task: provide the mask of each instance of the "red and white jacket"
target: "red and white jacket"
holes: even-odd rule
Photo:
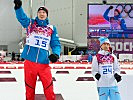
[[[98,72],[101,76],[100,78],[97,82],[97,87],[108,87],[117,86],[117,82],[114,77],[115,72],[116,73],[120,74],[120,68],[117,58],[114,54],[110,54],[110,52],[102,50],[100,50],[97,55],[93,57],[92,66],[92,73],[94,77]]]

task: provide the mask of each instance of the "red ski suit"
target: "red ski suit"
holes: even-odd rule
[[[55,100],[55,95],[53,91],[53,83],[52,79],[51,70],[50,66],[47,64],[40,64],[26,60],[24,63],[24,67],[25,79],[26,95],[26,100],[34,100],[35,94],[35,90],[37,78],[38,75],[42,83],[44,91],[45,96],[47,100]]]

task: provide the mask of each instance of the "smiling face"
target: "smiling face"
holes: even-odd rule
[[[41,11],[38,11],[37,15],[40,20],[45,20],[47,17],[47,13],[43,10],[39,10]]]

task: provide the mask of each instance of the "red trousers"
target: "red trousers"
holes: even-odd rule
[[[26,60],[24,63],[24,67],[25,79],[26,95],[26,100],[34,100],[35,96],[35,90],[37,77],[38,75],[41,81],[43,86],[44,92],[46,99],[47,100],[55,100],[55,95],[53,89],[53,83],[52,79],[51,70],[50,66],[47,64],[40,64]]]

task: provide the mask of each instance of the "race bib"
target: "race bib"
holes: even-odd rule
[[[111,65],[107,65],[105,66],[101,66],[102,68],[102,74],[104,75],[109,74],[113,74],[113,69]]]
[[[26,44],[34,47],[41,48],[47,50],[49,49],[49,45],[51,37],[52,36],[46,36],[42,34],[40,35],[41,34],[37,34],[34,32],[26,38]]]

